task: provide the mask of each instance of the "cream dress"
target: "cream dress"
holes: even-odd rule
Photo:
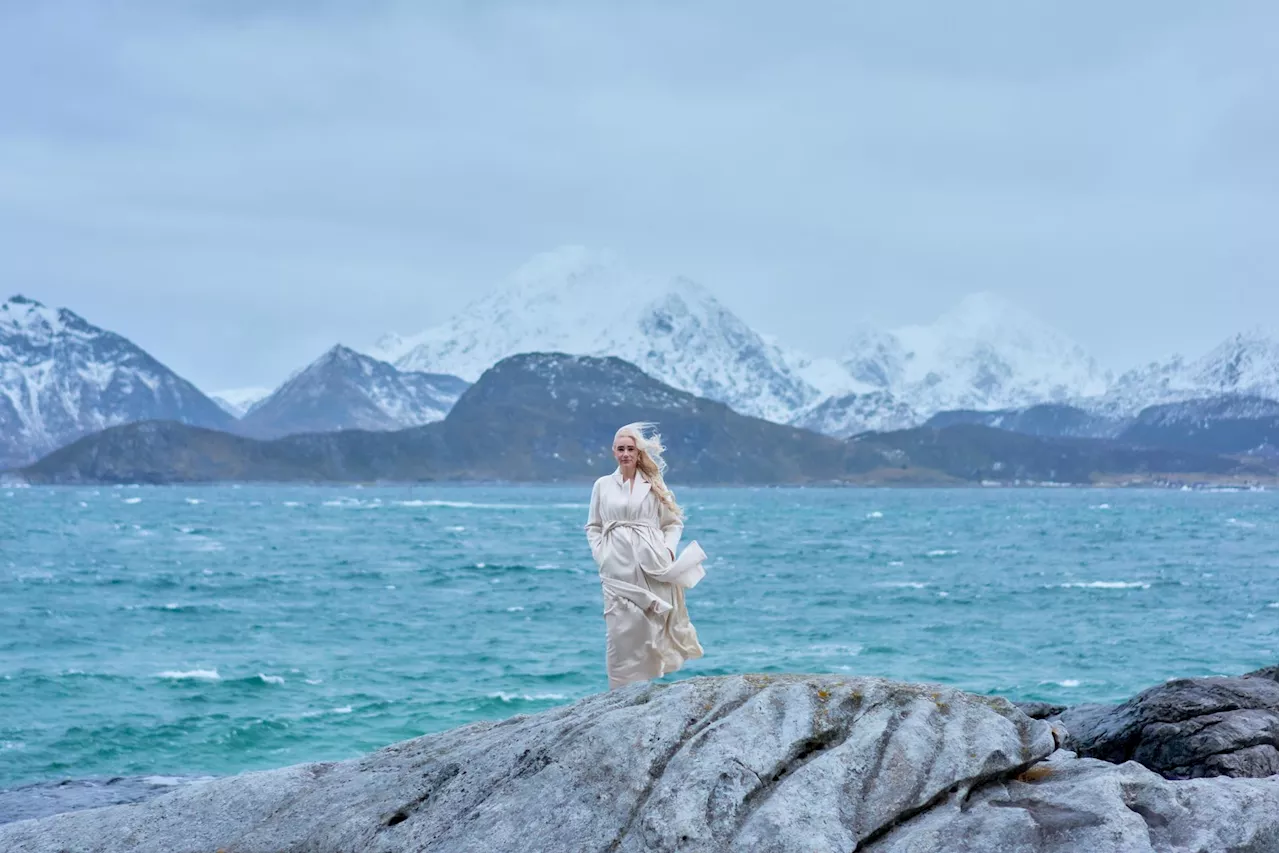
[[[706,555],[694,541],[673,561],[683,529],[682,521],[658,500],[645,476],[638,471],[632,483],[625,482],[620,470],[597,480],[593,487],[586,533],[602,582],[606,628],[606,660],[610,689],[636,681],[654,678],[678,670],[686,660],[700,658],[703,652],[685,606],[684,589],[694,586],[704,575],[701,564]]]

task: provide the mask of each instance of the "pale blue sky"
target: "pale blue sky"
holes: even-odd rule
[[[414,332],[440,321],[535,253],[572,243],[611,249],[643,269],[693,276],[759,330],[822,353],[838,353],[850,323],[890,326],[929,320],[971,290],[994,290],[1058,325],[1116,368],[1181,350],[1194,355],[1248,325],[1277,326],[1277,11],[1275,2],[668,3],[148,2],[97,4],[0,2],[0,290],[66,306],[129,336],[206,389],[276,382],[338,340],[360,347],[387,330]]]

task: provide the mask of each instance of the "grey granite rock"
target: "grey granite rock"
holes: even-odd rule
[[[1275,779],[1200,779],[1170,782],[1132,761],[1117,765],[1060,751],[1014,778],[991,782],[967,797],[956,795],[894,828],[873,844],[858,849],[860,853],[984,853],[991,851],[1032,851],[1048,853],[1274,853],[1280,840],[1277,824],[1277,787]]]
[[[1068,706],[1060,705],[1042,701],[1016,701],[1012,703],[1022,712],[1033,719],[1044,719],[1058,716],[1067,710]]]
[[[469,726],[404,742],[352,761],[297,766],[200,783],[141,804],[83,811],[0,826],[0,849],[8,853],[198,851],[344,853],[414,851],[851,851],[938,802],[960,798],[987,782],[1014,776],[1053,752],[1050,724],[1028,718],[1003,699],[979,697],[940,687],[827,676],[737,676],[684,680],[668,686],[636,685],[542,713]]]
[[[52,815],[77,810],[140,802],[168,793],[181,786],[210,780],[215,777],[152,776],[70,779],[24,785],[0,791],[0,824]]]
[[[1070,732],[1064,746],[1084,756],[1119,763],[1132,759],[1172,780],[1211,776],[1264,777],[1277,773],[1277,689],[1274,667],[1237,678],[1217,677],[1173,680],[1149,689],[1118,706],[1084,705],[1073,707],[1053,718]]]

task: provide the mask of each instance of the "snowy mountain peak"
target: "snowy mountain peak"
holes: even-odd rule
[[[310,369],[330,364],[360,364],[371,360],[369,356],[360,353],[342,344],[338,344],[333,346],[306,369]]]
[[[0,324],[7,334],[21,334],[48,339],[73,328],[81,332],[98,333],[102,331],[67,309],[50,308],[35,300],[16,294],[0,306]]]
[[[613,271],[613,275],[618,275],[620,265],[617,257],[612,252],[601,250],[592,250],[582,246],[570,245],[536,255],[514,271],[511,275],[506,289],[513,291],[549,291],[562,292],[567,284],[571,286],[578,282],[587,281],[603,272]]]
[[[891,393],[895,399],[927,417],[930,413],[950,409],[981,409],[1014,408],[1041,402],[1056,402],[1105,391],[1108,377],[1079,344],[997,293],[981,292],[968,295],[930,324],[905,326],[890,332],[858,331],[851,341],[841,362],[855,379]]]
[[[278,389],[249,409],[241,421],[241,429],[258,436],[275,436],[304,432],[324,432],[345,429],[392,430],[421,425],[442,419],[469,384],[457,377],[398,371],[394,366],[339,344],[293,375]]]
[[[1195,380],[1225,391],[1271,397],[1276,395],[1280,377],[1280,345],[1275,336],[1258,327],[1230,337],[1192,365]]]
[[[54,309],[20,295],[0,304],[0,467],[22,464],[94,430],[135,420],[164,419],[217,428],[228,426],[232,420],[208,398],[126,338],[95,326],[67,309]]]
[[[978,291],[962,297],[958,303],[944,313],[932,324],[933,328],[945,330],[951,334],[974,336],[991,333],[1007,334],[1009,330],[1037,330],[1050,328],[1037,317],[1005,297],[991,291]]]
[[[1080,401],[1080,405],[1096,412],[1109,415],[1132,415],[1149,406],[1224,395],[1240,395],[1273,399],[1280,397],[1280,343],[1273,334],[1261,329],[1253,329],[1229,337],[1202,357],[1188,362],[1181,354],[1125,372],[1100,397]]]
[[[577,355],[613,355],[623,358],[674,387],[727,403],[743,413],[779,420],[818,397],[818,391],[792,370],[783,354],[720,304],[708,290],[682,276],[660,277],[628,267],[613,253],[571,246],[537,256],[514,272],[504,283],[447,322],[409,338],[384,337],[372,352],[383,359],[391,355],[402,370],[447,372],[473,381],[488,367],[506,357],[525,352],[560,352]]]

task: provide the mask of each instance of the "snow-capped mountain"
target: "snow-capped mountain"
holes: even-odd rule
[[[251,387],[224,390],[213,392],[208,396],[225,411],[237,418],[243,417],[255,405],[270,396],[272,392],[271,388],[253,386]]]
[[[925,419],[907,403],[896,398],[888,391],[879,390],[859,394],[854,393],[828,397],[816,405],[808,408],[792,417],[791,425],[828,435],[844,438],[863,432],[872,431],[880,432],[909,428],[919,424]]]
[[[728,404],[739,412],[780,422],[820,399],[823,394],[793,368],[782,350],[761,337],[699,285],[683,277],[658,277],[630,270],[608,253],[570,247],[535,257],[495,291],[479,299],[449,321],[412,337],[385,336],[370,353],[376,357],[391,360],[402,370],[444,372],[474,381],[484,370],[505,357],[524,352],[559,352],[577,355],[617,356],[634,364],[652,376],[679,389]]]
[[[1034,405],[1071,403],[1107,418],[1126,418],[1153,404],[1232,393],[1276,397],[1275,341],[1262,334],[1237,336],[1191,365],[1178,360],[1129,372],[1116,381],[1075,340],[993,293],[973,293],[932,322],[885,331],[862,329],[853,336],[841,358],[816,357],[784,346],[753,331],[700,285],[680,276],[661,277],[635,272],[609,254],[570,246],[534,258],[504,284],[445,323],[409,337],[386,335],[370,352],[404,370],[445,372],[474,380],[491,364],[516,353],[545,351],[621,357],[676,388],[726,403],[739,412],[839,436],[914,426],[945,410],[1017,411]]]
[[[69,310],[51,308],[18,295],[0,305],[0,469],[25,464],[90,432],[121,423],[151,419],[167,419],[200,426],[227,429],[234,420],[196,388],[122,336],[95,326]]]
[[[1101,393],[1107,388],[1107,375],[1077,342],[992,292],[969,295],[931,324],[906,326],[882,335],[864,335],[855,340],[842,361],[854,377],[889,391],[922,413],[964,408],[987,409],[1021,406],[1034,402],[1055,402]]]
[[[1125,416],[1135,414],[1148,406],[1229,395],[1277,399],[1280,395],[1280,344],[1275,337],[1258,328],[1245,333],[1233,335],[1201,358],[1188,362],[1180,355],[1125,372],[1100,396],[1079,401],[1079,405],[1092,411],[1111,416]]]
[[[793,424],[839,436],[916,425],[939,411],[962,409],[1007,409],[1048,402],[1061,402],[1104,392],[1108,377],[1078,343],[993,293],[971,294],[931,324],[906,326],[886,333],[862,328],[853,336],[840,362],[850,384],[872,389],[858,393],[832,391],[829,397],[790,418]]]
[[[239,431],[258,436],[274,436],[307,432],[326,432],[344,429],[395,430],[442,420],[470,383],[455,376],[401,371],[390,365],[341,345],[336,345],[307,367],[293,376],[267,398],[252,406],[240,422]]]

